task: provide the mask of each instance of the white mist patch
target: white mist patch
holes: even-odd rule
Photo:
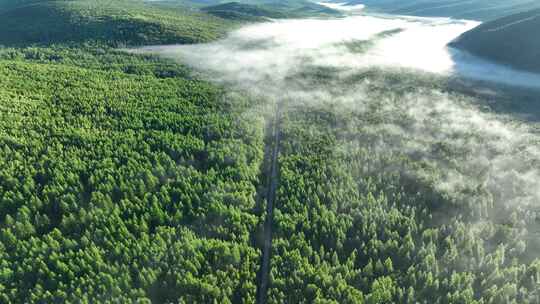
[[[353,5],[349,5],[346,3],[323,2],[318,2],[317,4],[325,6],[332,9],[344,11],[353,12],[362,11],[365,7],[365,5],[361,4]]]
[[[371,63],[377,65],[392,66],[399,66],[420,69],[425,71],[441,73],[450,73],[454,71],[455,63],[449,50],[447,44],[458,37],[462,33],[476,27],[480,23],[473,21],[458,21],[446,18],[407,18],[402,21],[405,23],[403,32],[380,41],[367,55]]]
[[[283,20],[267,23],[247,26],[231,34],[225,39],[216,43],[186,46],[148,47],[146,51],[155,51],[165,55],[181,56],[197,68],[205,69],[220,66],[219,72],[244,74],[249,81],[257,80],[257,77],[284,77],[294,67],[309,59],[313,64],[341,68],[365,68],[376,67],[413,69],[435,73],[530,87],[540,87],[540,75],[515,70],[511,68],[482,60],[461,51],[446,46],[464,32],[480,25],[477,21],[401,16],[376,16],[362,15],[336,19],[317,19]],[[347,52],[345,44],[370,44],[361,52]],[[254,75],[252,70],[247,75],[244,67],[264,67],[265,75]]]

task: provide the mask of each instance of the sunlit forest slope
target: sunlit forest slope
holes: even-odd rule
[[[0,303],[122,302],[161,303],[254,302],[259,253],[252,239],[260,223],[255,198],[263,147],[263,124],[256,114],[243,118],[246,109],[253,110],[253,101],[196,78],[182,65],[148,56],[130,54],[114,50],[109,46],[155,43],[176,43],[206,41],[221,36],[230,22],[202,13],[186,11],[166,11],[136,3],[105,1],[54,1],[5,10],[1,19],[0,45],[17,47],[0,47]]]
[[[115,46],[128,45],[140,45],[164,43],[192,43],[209,41],[221,37],[232,24],[228,21],[201,12],[183,9],[162,8],[135,0],[106,1],[102,0],[78,0],[74,1],[42,1],[8,8],[4,10],[0,19],[0,28],[4,29],[0,38],[0,43],[4,45],[17,45],[22,46],[32,43],[47,44],[72,42],[77,43],[95,41]]]

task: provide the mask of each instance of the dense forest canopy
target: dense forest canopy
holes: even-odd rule
[[[354,73],[317,66],[309,57],[290,57],[303,63],[282,76],[270,65],[240,67],[254,72],[247,82],[241,73],[227,73],[235,55],[281,47],[275,40],[234,44],[224,62],[215,62],[221,71],[195,72],[184,59],[169,59],[137,51],[120,51],[128,46],[213,42],[225,52],[230,45],[214,42],[242,24],[274,18],[329,15],[337,12],[307,1],[249,0],[236,3],[208,0],[179,1],[81,0],[64,1],[0,0],[0,183],[0,303],[469,303],[473,304],[540,303],[539,212],[524,202],[535,198],[534,187],[512,181],[524,178],[514,167],[508,175],[491,177],[471,161],[481,149],[490,152],[493,159],[512,148],[522,159],[538,150],[533,135],[514,138],[515,147],[500,148],[496,143],[509,138],[490,133],[474,133],[480,120],[493,118],[491,113],[477,114],[476,99],[451,90],[447,82],[436,77],[370,69]],[[272,195],[275,189],[267,291],[260,297],[268,201]],[[465,104],[472,123],[456,131],[444,130],[446,111],[460,111],[450,100]],[[373,45],[351,41],[341,47],[358,55]],[[448,185],[440,182],[450,175],[470,178],[471,183]],[[420,105],[426,114],[420,124],[410,110]],[[531,157],[521,170],[534,174],[535,159]],[[418,129],[428,134],[420,139],[412,138]],[[278,169],[277,177],[270,181],[272,164]],[[445,141],[449,138],[461,138],[466,145]],[[399,28],[383,35],[399,34]],[[429,108],[436,100],[441,107]]]
[[[260,221],[256,198],[263,147],[263,120],[256,115],[240,119],[245,111],[252,111],[257,101],[194,78],[187,67],[154,57],[130,54],[111,49],[111,45],[208,41],[221,35],[232,23],[200,12],[168,11],[136,3],[103,1],[51,1],[7,10],[0,22],[10,32],[0,35],[0,44],[18,46],[0,48],[0,222],[0,303],[55,302],[208,302],[254,302],[260,253],[253,241]]]
[[[2,113],[1,126],[1,163],[0,177],[2,222],[0,253],[2,257],[0,288],[2,303],[79,301],[100,302],[110,299],[125,302],[147,299],[157,302],[179,301],[188,303],[205,302],[211,299],[239,299],[248,302],[254,297],[256,272],[259,253],[251,244],[251,237],[259,222],[255,204],[258,169],[262,154],[260,121],[238,120],[248,102],[241,97],[229,96],[210,84],[190,79],[184,68],[147,57],[128,55],[108,49],[75,49],[58,47],[53,49],[8,49],[1,52],[0,69]]]

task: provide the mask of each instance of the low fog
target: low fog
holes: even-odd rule
[[[278,21],[245,27],[233,33],[226,39],[214,44],[187,46],[149,47],[145,50],[154,51],[167,56],[182,56],[184,60],[201,69],[206,69],[225,74],[239,74],[247,76],[241,80],[251,81],[259,79],[262,72],[264,77],[284,77],[307,58],[315,65],[354,69],[371,67],[406,68],[452,76],[491,81],[526,87],[540,87],[540,75],[515,70],[509,67],[486,61],[456,49],[448,48],[447,44],[464,32],[478,26],[481,22],[466,20],[456,20],[449,18],[433,18],[380,15],[373,16],[362,15],[336,19],[311,19]],[[249,66],[260,71],[247,70],[245,65]]]
[[[520,86],[540,86],[540,76],[510,69],[446,47],[448,43],[464,32],[478,25],[475,21],[434,18],[371,16],[366,15],[327,20],[313,19],[280,21],[244,27],[218,42],[204,45],[148,47],[142,50],[177,59],[192,66],[214,81],[275,100],[287,99],[288,104],[330,104],[337,110],[361,116],[368,112],[382,117],[382,122],[374,123],[360,119],[347,121],[342,136],[351,140],[343,143],[343,149],[354,149],[354,145],[368,145],[381,153],[402,153],[430,164],[438,173],[435,189],[451,196],[457,201],[472,204],[479,199],[488,199],[504,217],[510,212],[518,212],[521,221],[531,223],[536,220],[535,210],[540,206],[540,139],[532,125],[481,109],[475,98],[446,90],[443,84],[450,78],[465,78],[485,80]],[[410,173],[420,180],[429,172],[418,170]],[[478,217],[495,216],[484,210],[477,210]],[[324,71],[324,77],[317,77],[317,71]]]
[[[337,10],[353,12],[363,10],[365,7],[365,5],[361,4],[354,5],[350,5],[346,2],[341,3],[327,2],[318,2],[318,4]]]

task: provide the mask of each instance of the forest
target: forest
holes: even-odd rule
[[[70,44],[77,46],[83,43],[91,43],[117,47],[140,45],[184,43],[195,43],[211,41],[223,36],[227,30],[238,23],[233,20],[227,20],[197,11],[190,10],[183,8],[173,8],[149,5],[141,0],[124,0],[110,1],[102,0],[50,1],[29,1],[14,7],[6,6],[5,11],[1,10],[0,27],[8,29],[1,34],[0,45],[23,47],[34,44],[46,45],[55,44]]]
[[[257,230],[259,219],[255,209],[255,196],[262,151],[261,120],[238,119],[250,101],[240,96],[226,94],[223,90],[203,81],[190,79],[183,68],[148,57],[128,55],[111,50],[32,49],[2,49],[0,67],[2,112],[1,127],[1,163],[0,178],[2,223],[0,252],[2,259],[0,286],[2,302],[76,302],[82,299],[89,302],[100,302],[110,299],[125,302],[147,299],[154,301],[206,302],[210,299],[240,299],[245,302],[254,297],[256,273],[259,253],[251,244],[252,233]]]
[[[302,11],[302,1],[295,1],[290,8],[258,1],[199,9],[171,0],[159,5],[136,0],[0,1],[0,26],[9,30],[0,35],[0,303],[380,303],[473,304],[540,303],[540,269],[537,210],[506,208],[507,193],[497,192],[486,182],[472,183],[452,192],[439,184],[446,173],[467,174],[477,169],[466,161],[484,141],[496,140],[465,132],[469,149],[427,136],[424,143],[433,159],[403,148],[408,138],[387,126],[396,125],[413,130],[412,119],[404,109],[412,103],[404,98],[423,91],[449,89],[432,77],[413,75],[402,77],[374,70],[342,80],[334,71],[310,66],[284,81],[302,92],[321,87],[336,95],[354,93],[358,83],[368,83],[363,108],[333,100],[312,100],[299,94],[281,100],[211,80],[183,62],[151,54],[124,51],[131,46],[203,43],[217,40],[243,24],[295,13],[318,17],[336,13],[311,4]],[[269,150],[278,148],[276,189],[274,205],[268,291],[260,289],[270,163]],[[368,46],[351,42],[344,45],[354,54]],[[394,104],[386,104],[387,88],[393,87]],[[454,92],[451,97],[468,102],[470,98]],[[436,113],[425,121],[436,126]],[[271,130],[280,133],[276,143]],[[524,186],[514,185],[515,194]],[[444,134],[439,128],[431,133]]]
[[[486,195],[488,190],[480,187],[463,194],[468,198],[462,201],[453,194],[441,191],[435,187],[441,171],[428,161],[418,161],[415,156],[399,150],[378,151],[380,142],[396,135],[379,130],[390,121],[383,111],[368,113],[349,107],[344,109],[334,103],[307,103],[298,105],[297,100],[283,110],[280,164],[280,181],[275,216],[275,230],[269,298],[269,303],[540,303],[540,259],[532,260],[537,257],[538,243],[533,239],[525,241],[523,235],[538,229],[538,223],[526,224],[522,218],[529,212],[523,210],[500,222],[492,215],[502,208]],[[447,154],[460,153],[449,147],[441,147]],[[428,171],[420,180],[416,174]],[[372,92],[374,98],[379,92]]]
[[[229,22],[198,13],[193,17],[173,16],[173,32],[165,27],[162,35],[147,34],[148,26],[128,17],[156,9],[146,7],[141,13],[133,6],[126,17],[114,17],[123,21],[96,19],[99,24],[89,22],[87,33],[72,25],[53,22],[59,27],[21,37],[13,27],[13,35],[2,36],[4,47],[0,49],[0,219],[0,303],[156,302],[163,303],[254,302],[259,255],[252,238],[259,227],[260,214],[256,205],[256,194],[263,153],[264,120],[256,116],[242,117],[257,101],[196,78],[186,66],[152,56],[130,54],[110,48],[118,43],[139,44],[196,41],[218,37]],[[99,1],[40,3],[31,10],[77,8],[72,13],[85,13],[86,18],[108,14]],[[11,11],[1,22],[39,31],[43,30],[41,23],[19,22],[28,16],[21,13],[22,8]],[[135,27],[124,34],[109,25],[115,26],[129,25]],[[181,28],[195,28],[206,31],[201,35],[194,31]],[[51,18],[56,16],[44,13],[35,18]],[[110,10],[124,10],[121,6],[111,5]],[[190,20],[200,22],[204,27],[189,24]],[[90,3],[101,9],[90,9]],[[161,21],[168,13],[157,17]]]

